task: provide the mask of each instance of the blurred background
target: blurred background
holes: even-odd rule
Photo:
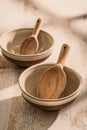
[[[87,0],[0,0],[0,34],[1,34],[12,29],[23,27],[31,27],[33,24],[34,19],[35,19],[39,16],[43,16],[46,20],[46,22],[49,17],[52,18],[52,21],[49,22],[52,23],[50,22],[57,20],[61,22],[59,23],[67,23],[72,30],[74,32],[85,40],[86,40],[87,32]]]

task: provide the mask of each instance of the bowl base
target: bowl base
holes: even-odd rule
[[[77,97],[71,101],[67,103],[62,105],[57,105],[59,106],[55,105],[57,106],[43,106],[35,104],[34,104],[26,99],[23,95],[22,95],[25,100],[33,106],[42,110],[47,111],[52,111],[50,112],[55,111],[57,111],[64,108],[65,107],[69,105],[75,101],[78,97]]]
[[[29,67],[33,65],[38,64],[46,60],[51,54],[48,56],[42,59],[35,61],[20,61],[12,59],[8,57],[3,54],[4,57],[9,61],[19,66],[20,67]]]

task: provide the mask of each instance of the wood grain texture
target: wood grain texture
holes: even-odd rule
[[[53,53],[45,62],[55,62],[56,64],[57,59],[57,55],[59,51],[59,49],[63,42],[68,42],[71,46],[72,50],[71,48],[70,54],[65,64],[72,68],[76,70],[82,75],[83,81],[83,87],[80,96],[75,102],[63,109],[58,113],[58,111],[54,112],[48,112],[42,111],[32,106],[23,99],[21,95],[19,87],[17,83],[17,80],[21,73],[24,69],[22,69],[7,61],[2,55],[0,49],[0,130],[59,130],[57,129],[66,130],[87,130],[87,59],[87,43],[80,38],[82,37],[72,32],[69,21],[61,19],[56,15],[52,15],[49,10],[49,12],[43,9],[41,9],[32,2],[28,1],[29,0],[21,1],[16,1],[6,0],[8,1],[2,0],[4,1],[0,1],[1,8],[0,17],[1,21],[0,22],[0,34],[11,29],[19,27],[29,27],[33,26],[33,25],[32,21],[37,20],[38,16],[43,18],[45,22],[43,29],[47,31],[52,35],[55,40],[54,52]],[[13,11],[10,10],[12,9]]]
[[[34,29],[31,35],[30,35],[25,39],[20,48],[20,54],[25,54],[23,55],[28,54],[34,54],[38,52],[39,47],[39,43],[38,38],[37,38],[39,33],[41,29],[42,21],[42,19],[38,18],[35,25]]]
[[[66,58],[68,54],[69,49],[69,45],[67,44],[63,44],[61,48],[58,60],[56,64],[56,65],[53,66],[46,70],[42,76],[39,82],[39,84],[37,90],[37,95],[39,98],[48,99],[58,99],[60,97],[64,90],[66,85],[66,75],[64,71],[63,70],[63,65]]]

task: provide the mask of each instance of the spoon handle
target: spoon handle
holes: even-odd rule
[[[70,46],[67,44],[63,44],[60,51],[59,57],[57,63],[57,64],[61,64],[64,65],[64,63],[68,54],[69,50],[70,50]]]
[[[35,35],[37,37],[39,33],[43,22],[41,18],[37,18],[39,19],[37,20],[33,31],[33,35]]]

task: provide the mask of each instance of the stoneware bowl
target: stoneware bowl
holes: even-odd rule
[[[37,64],[39,65],[35,65],[25,70],[21,75],[19,79],[19,85],[22,92],[23,97],[30,103],[37,107],[38,107],[43,110],[52,111],[60,109],[66,106],[75,100],[78,96],[81,90],[81,82],[82,80],[80,75],[75,71],[68,67],[64,66],[64,70],[66,74],[67,78],[66,88],[65,89],[63,93],[59,99],[44,99],[38,98],[36,93],[37,91],[38,82],[46,69],[48,69],[48,68],[53,66],[55,64]]]
[[[31,28],[21,28],[23,29],[19,29],[8,32],[2,35],[0,39],[0,45],[2,50],[2,54],[10,61],[20,66],[28,67],[35,64],[39,63],[43,61],[49,57],[51,55],[54,43],[53,40],[52,36],[46,32],[41,30],[38,36],[39,45],[39,49],[37,54],[25,55],[20,55],[19,53],[20,47],[24,40],[31,34],[32,34],[33,29]]]

